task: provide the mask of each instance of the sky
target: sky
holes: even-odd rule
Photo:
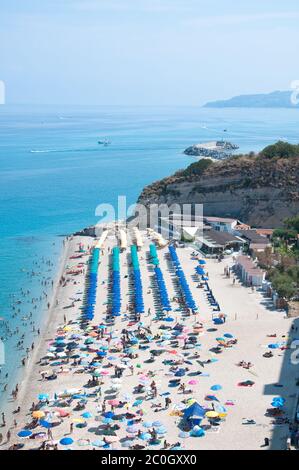
[[[0,0],[0,79],[5,83],[6,103],[52,104],[143,105],[201,105],[210,100],[223,99],[240,94],[266,92],[289,89],[292,81],[299,80],[298,53],[299,49],[299,0],[254,0],[238,2],[231,0]]]

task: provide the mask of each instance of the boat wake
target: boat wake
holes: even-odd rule
[[[30,149],[30,153],[62,153],[81,152],[98,152],[99,150],[98,146],[97,148],[85,148],[77,149],[73,148],[67,149],[42,149],[44,150],[36,149]]]

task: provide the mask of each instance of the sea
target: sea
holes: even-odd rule
[[[50,295],[51,283],[57,272],[63,236],[98,222],[97,207],[101,204],[111,204],[117,209],[118,196],[127,196],[127,205],[134,204],[144,186],[170,174],[194,162],[194,157],[184,155],[182,150],[193,144],[223,138],[239,145],[239,152],[257,151],[280,139],[295,143],[299,143],[299,111],[295,109],[214,109],[192,107],[42,106],[26,106],[0,105],[0,339],[0,408],[3,409],[16,382],[22,378],[21,360],[26,354],[26,350],[37,337],[32,325],[37,329],[47,314],[47,303]],[[23,336],[23,349],[17,346],[17,340]],[[98,144],[104,140],[109,141],[109,145]]]

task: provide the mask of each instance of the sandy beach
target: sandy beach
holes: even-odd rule
[[[224,269],[233,266],[233,260],[230,256],[220,263],[216,260],[206,260],[205,269],[209,285],[225,316],[225,323],[215,325],[213,320],[218,314],[209,303],[205,284],[199,289],[195,269],[198,264],[190,248],[177,248],[177,253],[194,299],[198,307],[198,312],[189,314],[174,298],[178,297],[175,274],[170,260],[168,247],[158,250],[158,256],[172,308],[168,315],[169,321],[155,319],[159,309],[153,267],[148,257],[151,239],[143,233],[144,246],[138,253],[142,281],[145,313],[141,315],[141,323],[132,321],[131,298],[131,258],[129,249],[120,254],[120,283],[123,313],[105,328],[111,261],[111,249],[119,243],[113,235],[108,236],[100,256],[95,315],[88,328],[82,329],[81,317],[86,278],[90,256],[89,250],[96,242],[90,237],[72,237],[67,240],[57,287],[54,291],[44,332],[27,366],[25,379],[19,386],[19,393],[11,408],[15,410],[20,406],[20,412],[5,415],[7,425],[0,429],[3,438],[0,449],[5,450],[15,444],[21,444],[25,450],[39,448],[43,442],[51,448],[66,449],[122,449],[138,445],[151,449],[161,449],[165,446],[186,449],[285,449],[290,426],[266,414],[274,397],[285,398],[283,418],[291,418],[297,393],[295,366],[290,364],[288,345],[293,337],[290,332],[294,320],[285,317],[285,312],[276,311],[260,291],[253,291],[224,274]],[[184,430],[182,414],[195,401],[206,411],[200,423],[202,437],[193,437],[189,430]],[[134,351],[126,355],[120,343],[125,329],[136,341],[129,343]],[[69,359],[64,356],[64,346],[57,349],[58,343],[76,342]],[[273,350],[273,358],[264,357],[271,343],[279,343],[280,347]],[[21,437],[17,434],[29,428],[31,435]],[[43,424],[32,416],[38,411]],[[238,365],[242,361],[250,365],[249,369]],[[182,376],[175,375],[179,369],[185,369]],[[102,348],[104,354],[97,358],[97,351]],[[159,354],[151,355],[150,350],[161,350]],[[206,416],[208,412],[216,413],[215,418]],[[121,375],[116,371],[114,366],[121,366]],[[265,438],[269,439],[269,446],[263,447]],[[196,335],[196,343],[189,341],[190,337]],[[79,252],[80,242],[84,248],[84,253]],[[240,386],[247,381],[253,386]],[[46,399],[38,399],[42,394],[46,394]],[[96,360],[96,366],[89,365]],[[6,438],[9,429],[9,443]]]

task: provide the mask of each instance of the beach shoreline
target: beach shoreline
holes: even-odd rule
[[[59,283],[61,276],[65,269],[69,247],[68,237],[66,237],[63,243],[57,265],[55,275],[53,279],[53,286],[50,293],[50,297],[49,301],[50,307],[48,308],[45,306],[43,311],[41,311],[42,320],[39,326],[40,335],[35,335],[35,345],[34,350],[30,352],[29,358],[26,364],[19,372],[14,379],[15,383],[19,383],[19,391],[17,400],[15,400],[11,397],[5,401],[1,408],[1,413],[4,412],[7,417],[7,429],[13,425],[13,412],[17,405],[17,403],[22,403],[24,396],[26,395],[27,387],[36,365],[35,361],[38,356],[44,340],[44,335],[52,323],[53,329],[55,324],[55,304],[59,287]]]
[[[287,400],[286,412],[290,413],[293,405],[292,395],[296,389],[294,383],[293,370],[289,363],[289,351],[279,351],[270,362],[262,356],[271,340],[268,336],[275,332],[280,341],[289,341],[289,334],[293,319],[286,318],[282,312],[268,308],[260,291],[254,292],[238,283],[234,284],[223,275],[223,268],[233,262],[228,257],[223,264],[213,260],[207,260],[207,269],[213,290],[228,318],[226,324],[214,332],[213,314],[206,301],[206,293],[201,289],[197,289],[192,277],[196,263],[192,258],[190,248],[178,248],[177,252],[190,284],[191,290],[200,308],[195,318],[181,317],[181,313],[177,313],[172,300],[174,318],[192,329],[194,322],[202,322],[205,328],[199,339],[202,344],[199,350],[202,362],[212,358],[216,362],[205,366],[203,373],[194,379],[194,383],[198,383],[192,394],[198,402],[208,404],[205,399],[213,385],[220,384],[223,389],[216,393],[222,404],[231,403],[236,406],[226,405],[227,415],[219,432],[207,432],[203,439],[180,439],[179,420],[175,410],[183,398],[188,399],[188,395],[182,395],[175,389],[169,389],[173,403],[170,411],[161,407],[156,415],[150,401],[144,400],[143,405],[146,419],[153,420],[158,417],[167,428],[167,440],[173,444],[180,440],[184,449],[261,449],[264,436],[269,436],[274,449],[284,449],[287,425],[277,427],[272,425],[264,412],[271,402],[271,395],[282,394]],[[15,435],[31,421],[31,404],[37,403],[39,394],[47,393],[51,397],[66,390],[89,390],[86,386],[86,373],[78,373],[82,367],[67,362],[61,366],[62,372],[57,365],[57,379],[53,381],[43,380],[41,373],[51,369],[51,361],[44,365],[39,360],[46,357],[55,337],[66,328],[65,333],[71,340],[71,330],[80,334],[79,321],[83,295],[86,285],[86,270],[89,257],[89,248],[96,243],[92,237],[72,236],[66,241],[55,285],[52,294],[49,314],[39,341],[27,367],[25,380],[21,383],[19,396],[13,405],[22,407],[20,413],[7,417],[7,426],[0,431],[4,436],[9,427],[14,437],[8,442],[4,441],[0,447],[1,451],[20,441]],[[140,349],[134,363],[133,375],[128,368],[124,373],[123,393],[131,394],[134,386],[138,386],[139,376],[153,373],[161,396],[168,389],[171,376],[160,358],[156,358],[153,365],[147,364],[148,353]],[[153,316],[157,307],[153,295],[153,271],[148,262],[149,239],[144,235],[145,245],[139,253],[140,270],[142,278],[145,308],[144,323],[153,330],[153,335],[159,334],[161,324]],[[119,243],[114,233],[108,237],[100,258],[98,273],[99,278],[94,320],[98,325],[103,321],[109,295],[108,284],[111,266],[111,249]],[[67,417],[61,420],[58,427],[53,428],[54,442],[58,444],[63,437],[77,439],[70,448],[79,449],[83,440],[88,448],[93,447],[89,430],[76,425],[70,432],[71,423],[82,419],[80,413],[73,408]],[[130,256],[126,251],[120,254],[121,279],[120,284],[123,300],[122,312],[126,311],[125,305],[131,297],[129,280],[132,274],[129,262]],[[175,280],[169,264],[168,251],[166,247],[159,251],[160,266],[164,274],[165,282],[171,298],[175,295]],[[211,352],[215,344],[215,338],[230,330],[239,343],[231,349],[225,349],[220,356]],[[76,276],[66,273],[70,267],[70,258],[77,254],[79,242],[85,246],[84,269]],[[100,416],[103,404],[102,398],[88,398],[88,412],[95,420],[95,427],[99,426],[96,416]],[[109,373],[103,380],[103,392],[108,398],[115,379]],[[122,313],[112,330],[117,337],[126,324],[126,313]],[[253,370],[245,370],[237,366],[238,361],[246,359],[254,364]],[[238,387],[238,382],[251,379],[256,383],[253,388]],[[25,448],[35,448],[40,443],[25,439]],[[244,418],[256,421],[255,426],[242,426]],[[275,389],[273,384],[284,381],[284,389]],[[70,300],[80,295],[80,302],[70,305]],[[122,449],[122,443],[113,443],[112,449]],[[120,429],[120,440],[125,439],[126,432]],[[191,360],[193,376],[198,367]],[[59,281],[63,275],[67,280],[62,286]],[[40,409],[51,410],[46,404]],[[12,425],[13,418],[17,420],[17,426]],[[179,351],[184,351],[180,343]]]

